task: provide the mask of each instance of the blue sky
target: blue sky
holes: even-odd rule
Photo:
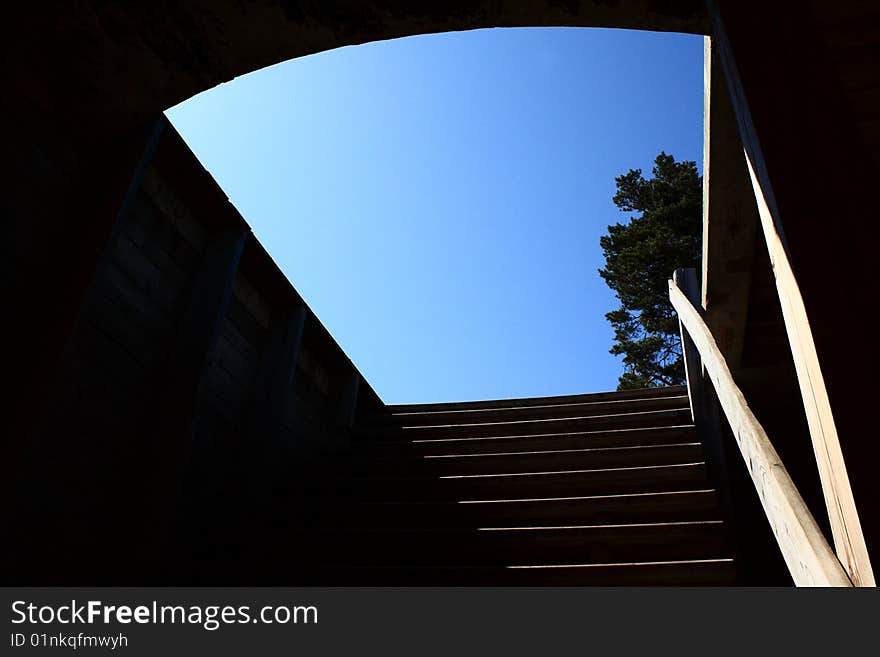
[[[679,159],[702,161],[702,36],[577,28],[509,28],[420,36],[344,48],[284,62],[211,89],[167,111],[169,118],[233,202],[292,283],[387,404],[567,394],[615,389],[622,365],[608,353],[613,336],[604,314],[615,307],[614,297],[596,272],[604,265],[598,241],[608,225],[628,218],[613,206],[614,178],[633,167],[648,171],[661,149]]]

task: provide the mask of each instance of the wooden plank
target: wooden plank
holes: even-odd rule
[[[243,400],[246,394],[246,387],[222,367],[215,363],[206,373],[202,385],[202,398],[212,397],[217,401],[223,404],[225,408],[225,413],[235,420],[244,404]]]
[[[257,352],[251,345],[242,338],[235,327],[231,322],[227,321],[224,325],[223,330],[217,344],[214,361],[215,368],[221,369],[235,381],[237,385],[249,390],[255,372],[258,368],[257,363]]]
[[[815,454],[836,552],[853,583],[859,586],[875,586],[876,582],[842,450],[839,436],[803,295],[792,264],[792,254],[787,243],[768,168],[726,29],[715,0],[709,0],[707,4],[713,24],[713,35],[725,72],[732,101],[736,112],[747,165],[770,258]],[[839,114],[835,116],[833,99],[815,99],[831,120],[846,120]],[[800,62],[801,67],[812,65],[817,76],[821,62],[814,56],[813,60]],[[855,254],[847,254],[844,258],[860,260],[857,245]]]
[[[798,586],[852,586],[851,582],[796,488],[764,430],[750,409],[742,393],[736,385],[722,354],[701,316],[674,282],[670,281],[669,287],[670,299],[702,358],[703,363],[714,386],[722,408],[738,444],[791,575]]]
[[[182,269],[191,273],[199,263],[205,242],[204,233],[197,245],[181,230],[180,222],[177,222],[160,207],[146,189],[149,170],[140,195],[131,215],[133,221],[129,222],[130,227],[134,224],[132,232],[145,238],[146,243],[153,242],[156,249],[161,251]]]
[[[202,265],[196,275],[189,304],[182,319],[179,337],[168,364],[169,382],[161,405],[163,417],[161,431],[169,437],[179,437],[180,430],[191,426],[196,416],[199,391],[223,326],[232,295],[232,289],[245,241],[250,233],[248,228],[240,227],[224,231],[207,247]]]
[[[250,424],[252,433],[271,434],[266,436],[268,442],[273,444],[279,439],[283,425],[294,402],[293,386],[308,309],[302,304],[292,310],[289,315],[276,322],[271,331],[267,346],[264,350],[262,362],[254,389],[255,393]]]
[[[843,456],[831,406],[803,299],[780,234],[776,231],[771,211],[755,173],[751,160],[746,159],[759,205],[759,212],[772,264],[784,320],[806,414],[834,539],[835,549],[851,578],[858,586],[875,586],[875,580]]]
[[[357,401],[361,378],[360,374],[355,370],[350,376],[346,382],[342,392],[337,419],[338,426],[349,428],[353,427],[356,419]]]
[[[189,277],[176,266],[163,270],[152,260],[148,256],[145,250],[140,249],[126,235],[118,235],[113,251],[112,263],[127,274],[144,295],[162,307],[167,314],[174,314],[178,307],[181,291],[186,287]]]
[[[279,501],[285,499],[278,491],[290,485],[290,467],[297,462],[294,450],[299,433],[286,431],[286,419],[293,412],[294,400],[293,385],[308,309],[300,303],[287,312],[281,309],[269,326],[269,332],[252,389],[246,420],[246,433],[242,438],[249,448],[242,459],[244,471],[241,477],[240,497],[252,511],[249,515],[250,539],[272,544],[280,540],[273,529],[277,524],[277,518],[290,510],[279,506]]]
[[[211,465],[218,453],[217,446],[231,429],[219,416],[230,410],[219,397],[216,386],[208,389],[207,382],[216,348],[233,294],[233,285],[250,230],[245,224],[218,232],[206,247],[201,265],[195,274],[188,305],[181,319],[178,339],[168,361],[157,410],[154,431],[154,453],[163,455],[161,460],[152,463],[157,498],[153,507],[157,549],[161,560],[173,565],[180,554],[198,544],[203,518],[196,510],[213,491],[214,475]],[[214,413],[203,411],[214,406]]]
[[[421,403],[409,404],[393,404],[382,407],[378,412],[405,413],[500,409],[512,407],[544,406],[562,404],[595,403],[609,401],[626,401],[657,398],[665,396],[679,396],[687,393],[687,386],[670,386],[621,391],[590,393],[586,394],[492,400],[482,400],[462,402]]]
[[[148,313],[140,314],[136,310],[109,296],[95,296],[95,301],[88,313],[88,322],[113,336],[114,340],[123,346],[151,371],[155,371],[161,367],[172,343],[173,329],[164,322],[158,324]]]
[[[160,212],[168,218],[195,250],[201,251],[207,240],[206,230],[197,219],[193,217],[187,206],[173,189],[155,169],[151,168],[147,171],[143,182],[144,190],[147,196]]]
[[[256,318],[234,292],[227,314],[227,322],[233,326],[240,337],[250,348],[258,353],[262,351],[267,337],[267,330]]]
[[[268,329],[271,322],[271,310],[265,299],[249,281],[243,275],[239,275],[235,283],[234,294],[253,317],[264,329]]]
[[[743,350],[756,239],[759,217],[742,151],[736,117],[726,86],[718,54],[710,38],[706,36],[704,50],[704,139],[703,194],[702,305],[706,311],[705,319],[734,374],[738,371]]]

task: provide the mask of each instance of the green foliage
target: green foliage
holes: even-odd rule
[[[677,318],[668,298],[668,280],[678,267],[698,267],[701,258],[702,182],[694,161],[675,162],[673,157],[661,152],[656,158],[651,179],[644,179],[641,169],[635,169],[615,179],[617,191],[612,199],[621,211],[641,213],[627,223],[611,225],[599,241],[607,264],[599,272],[621,303],[621,307],[605,315],[614,328],[615,343],[609,352],[622,356],[625,370],[619,380],[618,390],[679,384],[684,382],[684,371]]]

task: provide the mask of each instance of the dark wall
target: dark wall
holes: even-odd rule
[[[741,137],[767,205],[773,231],[780,236],[797,283],[831,409],[842,458],[869,557],[880,555],[880,509],[875,465],[880,457],[880,445],[871,438],[874,373],[880,368],[876,350],[865,346],[863,337],[876,334],[875,322],[862,309],[876,294],[877,209],[856,191],[874,188],[877,177],[877,72],[880,68],[880,5],[868,1],[756,3],[739,0],[707,0],[713,20],[714,39],[726,53],[722,58],[740,124]],[[760,405],[770,406],[778,388],[766,382],[760,389]],[[847,513],[854,544],[859,542],[853,513]]]
[[[186,581],[253,581],[255,554],[264,550],[269,525],[295,529],[293,479],[331,474],[347,443],[346,405],[353,403],[346,391],[357,370],[292,288],[227,199],[163,117],[161,135],[147,139],[123,207],[97,264],[32,440],[21,455],[13,496],[17,517],[7,541],[11,550],[3,577],[5,583],[122,583]],[[367,383],[360,382],[361,409],[379,408],[382,404]]]

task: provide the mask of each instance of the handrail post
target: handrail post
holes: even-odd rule
[[[682,350],[692,418],[696,425],[702,399],[703,381],[701,360],[695,346],[687,333],[683,324],[679,321],[682,344]],[[673,275],[673,281],[693,304],[698,307],[700,296],[698,279],[694,268],[678,268]]]
[[[693,420],[706,457],[708,474],[711,482],[716,490],[723,513],[728,523],[733,526],[734,534],[738,536],[735,525],[735,519],[723,432],[717,406],[717,401],[713,393],[711,382],[707,382],[701,357],[683,322],[679,320],[682,348],[689,398]],[[699,279],[695,268],[679,268],[673,274],[673,281],[695,308],[701,308],[702,300]]]

